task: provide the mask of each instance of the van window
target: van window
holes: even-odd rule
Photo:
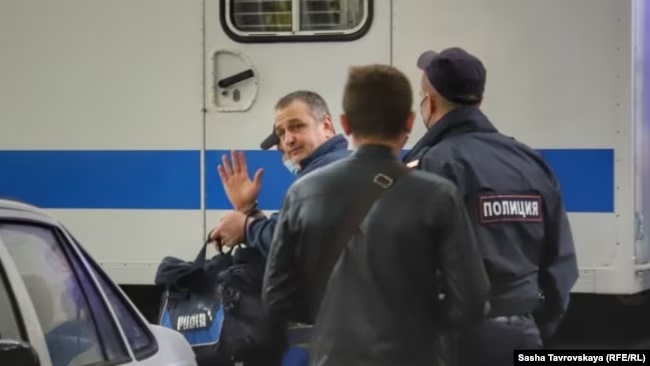
[[[277,37],[291,37],[302,36],[303,40],[310,40],[306,37],[332,38],[330,40],[350,40],[360,38],[365,32],[364,26],[369,25],[372,9],[372,0],[223,0],[222,5],[222,18],[228,26],[230,37],[237,41],[252,37],[261,42],[272,37],[275,42]]]

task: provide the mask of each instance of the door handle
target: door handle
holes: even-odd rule
[[[218,86],[221,88],[226,88],[235,84],[253,77],[254,75],[253,70],[251,69],[247,69],[249,70],[246,70],[226,78],[222,79],[218,81]]]

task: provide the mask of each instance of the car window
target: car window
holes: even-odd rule
[[[7,277],[1,262],[0,263],[0,339],[23,340],[27,341],[21,334],[20,321],[17,306],[12,292],[11,292]]]
[[[53,366],[69,366],[102,364],[108,362],[123,361],[128,358],[124,346],[120,345],[119,334],[113,323],[113,327],[97,293],[88,293],[93,288],[88,276],[80,270],[78,261],[70,260],[65,248],[52,229],[34,225],[10,224],[1,224],[0,229],[0,237],[6,245],[24,281],[35,308],[46,342]],[[98,334],[98,328],[103,330]]]
[[[135,355],[136,359],[140,360],[156,352],[157,346],[154,336],[149,330],[146,324],[138,317],[134,313],[133,307],[126,301],[121,293],[119,293],[114,284],[110,282],[106,274],[86,252],[80,245],[81,251],[87,259],[90,264],[95,276],[100,283],[109,301],[119,320],[120,324]]]

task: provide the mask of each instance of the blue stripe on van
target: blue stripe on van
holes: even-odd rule
[[[568,212],[590,212],[609,213],[614,212],[615,181],[614,176],[614,149],[541,149],[539,151],[555,172],[561,184],[565,207]]]
[[[114,151],[0,151],[0,196],[16,198],[46,208],[91,209],[200,209],[200,150],[144,151]],[[541,152],[556,172],[562,184],[566,208],[570,212],[614,212],[614,151],[610,149],[546,149]],[[251,174],[258,168],[264,167],[263,185],[259,200],[262,209],[277,210],[281,205],[284,193],[294,179],[285,169],[277,151],[256,151],[246,151],[249,170]],[[229,151],[207,151],[206,156],[206,208],[211,209],[231,209],[215,169],[222,155]]]
[[[246,158],[248,169],[251,179],[257,169],[263,168],[262,187],[258,199],[258,203],[261,208],[265,210],[276,210],[281,207],[284,196],[290,185],[295,179],[284,166],[282,162],[280,153],[274,150],[268,151],[256,150],[246,151]],[[231,209],[232,207],[227,199],[217,171],[217,165],[221,163],[222,155],[230,156],[230,151],[206,151],[206,168],[205,172],[206,180],[205,184],[206,198],[206,209]]]
[[[15,198],[45,208],[98,209],[200,209],[200,151],[60,151],[0,151],[0,196]]]

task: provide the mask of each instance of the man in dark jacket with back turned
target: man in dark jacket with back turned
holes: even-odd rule
[[[538,153],[524,144],[501,134],[479,109],[485,85],[486,71],[481,61],[460,48],[451,48],[438,53],[429,51],[422,54],[417,63],[423,74],[421,80],[421,112],[428,131],[405,158],[407,165],[444,176],[454,182],[463,194],[466,207],[472,221],[491,283],[490,305],[491,311],[487,319],[462,337],[461,366],[500,366],[513,364],[512,349],[539,348],[543,345],[540,337],[550,336],[567,309],[570,291],[577,279],[578,273],[575,250],[570,227],[563,204],[559,182],[550,168]]]
[[[333,163],[297,180],[287,193],[269,255],[264,283],[263,298],[272,315],[283,321],[316,322],[310,344],[310,364],[320,366],[449,365],[451,353],[448,347],[449,332],[460,326],[473,324],[483,316],[488,290],[488,283],[462,199],[453,183],[436,175],[407,169],[397,158],[413,124],[412,93],[409,81],[401,72],[390,66],[375,65],[351,69],[344,93],[342,124],[346,134],[352,135],[356,150],[352,156]],[[371,208],[360,226],[347,227],[364,216],[357,212],[365,194],[379,188],[382,194]]]

